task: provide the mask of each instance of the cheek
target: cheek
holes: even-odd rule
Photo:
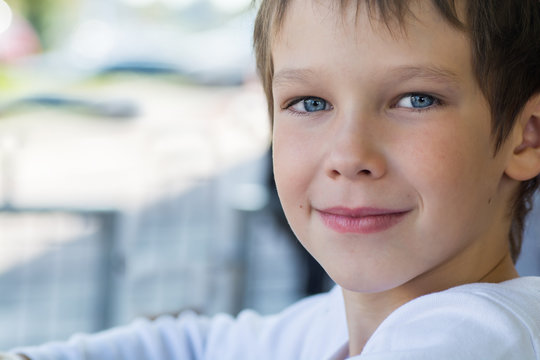
[[[404,180],[411,184],[421,197],[429,193],[433,192],[437,194],[443,190],[448,188],[448,184],[455,184],[461,180],[462,169],[465,165],[462,159],[466,150],[462,149],[462,145],[457,145],[455,140],[450,142],[447,136],[441,136],[439,131],[428,131],[420,129],[413,134],[401,135],[400,139],[406,138],[408,141],[399,141],[400,146],[391,150],[395,157],[390,158],[395,176]]]
[[[299,239],[305,240],[309,238],[310,213],[311,209],[309,200],[314,190],[314,184],[320,170],[320,146],[316,146],[318,142],[317,137],[309,136],[309,131],[303,130],[278,121],[274,128],[273,139],[273,154],[274,174],[279,197],[287,219],[293,231]]]
[[[415,134],[408,134],[415,140],[406,142],[408,156],[410,160],[417,169],[417,177],[421,182],[423,178],[428,185],[439,192],[446,188],[446,192],[455,193],[465,191],[472,185],[481,182],[493,164],[489,119],[485,114],[476,112],[464,113],[453,112],[444,118],[437,119],[433,126],[425,127],[424,131],[420,131]]]
[[[469,218],[477,218],[481,215],[476,213],[484,210],[491,196],[497,191],[499,166],[492,156],[492,149],[489,136],[489,129],[482,133],[483,128],[475,129],[463,128],[448,128],[427,134],[421,139],[417,139],[406,152],[410,167],[407,173],[421,199],[421,205],[430,218],[442,218],[445,222],[458,224],[467,223]]]
[[[274,174],[279,197],[286,212],[293,206],[299,207],[302,203],[302,199],[307,190],[312,174],[310,170],[308,153],[303,145],[293,133],[279,127],[275,127],[273,137],[273,156]]]

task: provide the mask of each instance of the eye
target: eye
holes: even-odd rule
[[[321,98],[315,97],[305,97],[299,98],[294,100],[286,106],[286,109],[298,113],[308,113],[321,111],[330,110],[331,108],[330,104],[325,100]]]
[[[440,104],[440,100],[433,96],[425,94],[419,93],[412,93],[414,94],[409,94],[399,99],[395,107],[418,109],[425,109]]]

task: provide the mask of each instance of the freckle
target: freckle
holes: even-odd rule
[[[489,198],[488,203],[489,204],[493,203],[492,202],[492,198]]]
[[[303,209],[303,205],[299,205],[299,208],[302,209]]]

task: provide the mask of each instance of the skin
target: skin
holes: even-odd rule
[[[518,276],[510,258],[507,235],[510,227],[509,202],[518,185],[506,172],[521,138],[513,133],[498,153],[494,153],[489,106],[473,76],[469,39],[464,34],[448,25],[428,2],[418,2],[412,8],[415,18],[410,18],[404,28],[387,26],[376,19],[368,19],[364,7],[343,12],[326,1],[294,0],[289,6],[283,23],[272,44],[274,68],[274,165],[277,188],[290,225],[300,241],[343,289],[350,337],[350,355],[359,354],[375,329],[397,307],[421,295],[472,282],[500,282]],[[389,225],[375,231],[337,231],[324,222],[324,210],[335,207],[350,209],[377,208],[399,213]],[[411,93],[423,95],[412,100]]]

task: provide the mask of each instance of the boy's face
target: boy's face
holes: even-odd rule
[[[463,282],[478,281],[508,253],[508,203],[515,184],[503,174],[512,150],[507,144],[494,156],[489,107],[474,78],[468,39],[464,34],[448,25],[426,0],[412,8],[417,19],[407,22],[406,34],[395,27],[392,34],[377,20],[369,21],[362,6],[355,22],[355,8],[343,12],[330,1],[294,0],[288,7],[284,23],[273,43],[274,79],[274,165],[278,191],[291,226],[302,243],[340,285],[350,290],[365,292],[377,292],[413,283],[426,287],[446,287]]]

